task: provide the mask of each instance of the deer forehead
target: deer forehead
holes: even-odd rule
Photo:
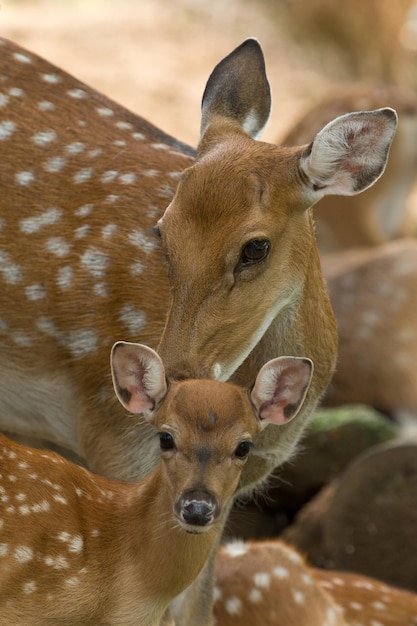
[[[208,225],[226,223],[230,230],[230,218],[243,219],[246,228],[248,220],[256,224],[262,217],[267,219],[272,209],[275,221],[281,213],[286,213],[300,200],[294,192],[300,185],[298,163],[300,148],[287,149],[247,139],[251,149],[235,147],[233,141],[212,150],[183,173],[174,198],[161,223],[180,224],[185,219],[190,226],[200,225],[203,232]],[[234,230],[238,229],[240,222],[236,220]],[[258,215],[252,214],[255,209],[260,210]]]
[[[259,426],[246,391],[230,383],[223,383],[212,380],[186,380],[172,383],[169,393],[155,419],[154,423],[158,428],[164,424],[171,427],[177,433],[185,432],[189,441],[202,438],[206,440],[206,435],[211,438],[218,434],[221,439],[227,430],[233,441],[243,436],[252,436],[257,433]]]

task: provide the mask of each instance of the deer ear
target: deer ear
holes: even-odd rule
[[[214,121],[228,121],[236,124],[251,137],[255,138],[259,137],[269,118],[271,106],[271,98],[270,89],[266,74],[264,58],[261,47],[256,39],[251,38],[246,40],[221,61],[214,69],[209,78],[203,96],[202,103],[201,138],[209,125]]]
[[[140,413],[153,411],[158,402],[164,397],[167,391],[164,366],[158,354],[149,347],[139,344],[127,342],[118,342],[113,345],[111,352],[111,367],[113,383],[116,395],[125,409],[132,413]]]
[[[372,185],[381,176],[384,171],[388,157],[389,149],[394,136],[398,120],[396,112],[390,108],[383,108],[373,111],[357,112],[340,116],[325,126],[317,135],[300,159],[300,169],[307,178],[309,185],[316,194],[316,201],[325,195],[333,194],[344,195],[353,195],[359,193]]]
[[[297,415],[303,403],[312,378],[313,370],[313,363],[310,359],[295,357],[279,357],[266,363],[260,370],[251,393],[251,399],[257,411],[258,418],[262,421],[278,425],[286,424]]]

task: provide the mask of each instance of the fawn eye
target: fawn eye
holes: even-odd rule
[[[266,239],[261,239],[257,240],[253,240],[249,242],[242,248],[239,264],[240,268],[257,263],[261,262],[268,256],[270,249],[270,241]]]
[[[247,457],[253,445],[250,441],[242,441],[236,448],[234,453],[235,457],[240,458],[238,459],[243,459]]]
[[[173,436],[169,433],[165,432],[160,432],[159,435],[160,445],[160,449],[163,450],[170,450],[174,448],[175,446],[174,440]]]

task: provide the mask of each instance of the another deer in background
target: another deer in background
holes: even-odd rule
[[[220,548],[217,559],[214,613],[216,626],[234,626],[242,624],[256,626],[417,626],[417,595],[392,587],[370,578],[352,573],[326,571],[308,566],[300,554],[294,549],[280,541],[248,542],[235,542]]]
[[[250,490],[293,453],[308,420],[332,377],[336,359],[337,339],[335,323],[321,271],[310,207],[326,194],[356,194],[373,184],[383,172],[398,118],[391,108],[339,117],[320,131],[310,146],[284,148],[256,141],[269,117],[271,97],[261,47],[250,38],[219,63],[209,78],[203,98],[201,138],[194,163],[192,150],[31,53],[0,39],[1,107],[0,136],[0,271],[1,289],[0,426],[7,431],[44,438],[74,450],[95,472],[130,480],[147,475],[159,460],[158,447],[148,422],[128,415],[114,402],[107,370],[107,353],[115,336],[128,340],[140,340],[159,350],[170,378],[203,377],[234,381],[247,388],[265,361],[281,355],[309,356],[316,364],[312,382],[298,419],[282,426],[278,433],[268,427],[256,437],[256,445],[242,473],[239,489]],[[208,625],[212,615],[208,586],[203,583],[204,609],[177,624]],[[165,210],[179,178],[179,185],[171,205]],[[158,220],[157,239],[149,233]]]
[[[324,400],[325,404],[332,405],[359,403],[370,405],[404,423],[417,422],[417,375],[415,365],[417,358],[417,240],[402,239],[369,249],[360,251],[355,250],[322,256],[322,268],[326,277],[338,327],[339,341],[339,351],[338,366]]]
[[[337,115],[341,115],[353,110],[372,109],[389,105],[396,109],[400,119],[398,129],[391,149],[389,162],[383,177],[377,184],[363,194],[353,197],[324,197],[315,208],[314,213],[318,245],[321,252],[335,252],[349,248],[374,246],[405,235],[409,226],[410,195],[417,180],[417,98],[415,94],[398,88],[367,85],[359,85],[340,87],[322,98],[278,141],[284,145],[301,145],[312,140],[317,132]]]
[[[308,359],[281,357],[269,362],[262,368],[250,393],[232,384],[208,380],[188,380],[167,385],[162,361],[154,351],[144,346],[120,342],[115,345],[111,354],[115,392],[127,411],[144,415],[151,425],[161,451],[161,461],[153,473],[138,484],[121,483],[95,475],[55,454],[24,447],[0,435],[0,520],[0,609],[2,623],[20,626],[63,624],[69,625],[158,626],[170,601],[187,587],[197,576],[216,543],[242,470],[250,454],[255,435],[266,423],[283,424],[294,418],[304,400],[312,376],[312,363]]]

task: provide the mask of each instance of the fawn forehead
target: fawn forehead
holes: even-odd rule
[[[179,382],[172,383],[169,394],[168,402],[164,403],[164,409],[158,421],[162,421],[166,424],[173,425],[176,429],[181,430],[191,425],[196,432],[213,434],[218,433],[224,433],[226,429],[232,431],[236,437],[243,433],[252,435],[256,433],[258,426],[249,397],[246,391],[230,383],[223,383],[212,380],[186,380]]]

